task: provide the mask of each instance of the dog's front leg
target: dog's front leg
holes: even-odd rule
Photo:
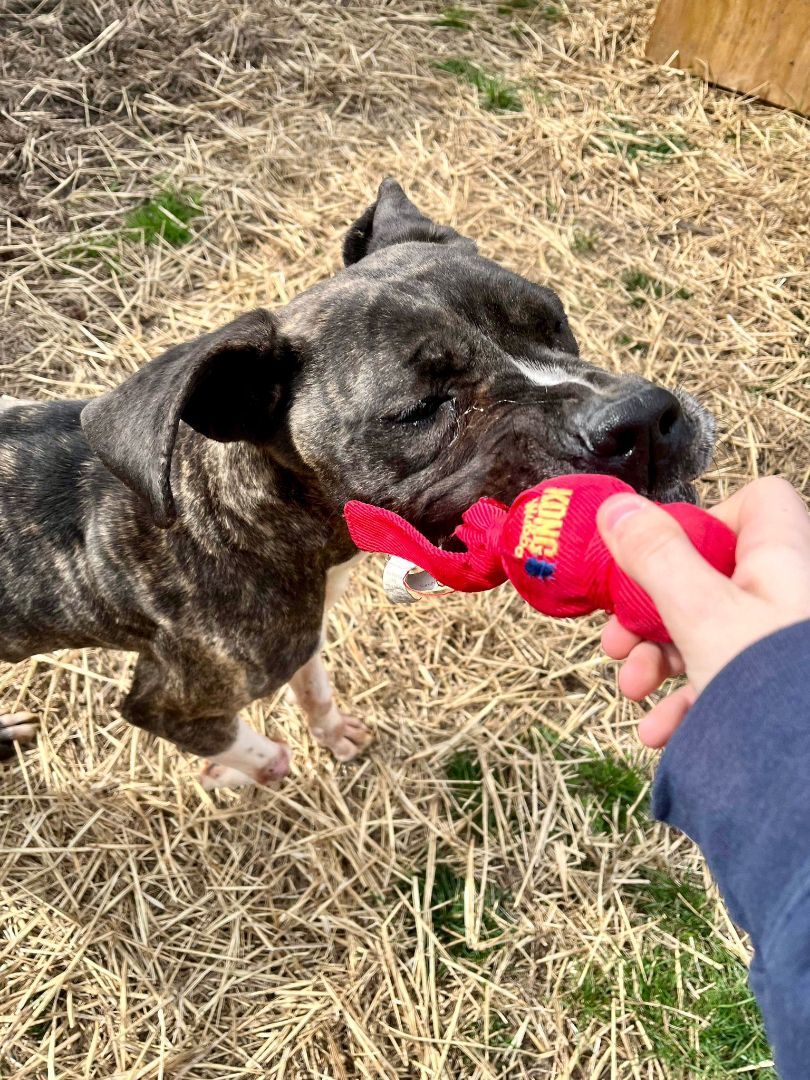
[[[140,654],[131,689],[120,710],[128,721],[152,734],[168,739],[183,750],[208,759],[202,770],[201,781],[206,788],[241,786],[250,782],[265,785],[286,776],[289,770],[290,754],[288,747],[257,732],[235,714],[241,702],[229,698],[230,671],[218,678],[215,671],[194,665],[190,671],[187,664],[166,665],[146,654]]]
[[[289,683],[297,703],[304,713],[313,736],[319,744],[330,749],[336,758],[341,761],[351,760],[365,748],[371,740],[371,733],[363,723],[340,711],[335,704],[328,674],[318,651],[314,656],[296,672]]]
[[[318,650],[293,676],[289,684],[294,700],[304,713],[313,736],[319,744],[330,749],[338,761],[349,761],[362,752],[372,739],[371,733],[363,723],[340,711],[335,704],[329,677]],[[362,554],[332,568],[327,574],[324,608],[324,620],[321,637],[321,645],[326,638],[326,616],[333,605],[341,599],[347,588],[352,567],[363,558]]]

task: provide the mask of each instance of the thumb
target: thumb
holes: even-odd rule
[[[673,639],[682,648],[694,638],[695,630],[715,612],[719,604],[730,599],[732,588],[727,579],[702,558],[678,522],[657,505],[635,494],[622,493],[605,500],[597,513],[597,525],[604,541],[620,568],[642,587],[652,599]]]

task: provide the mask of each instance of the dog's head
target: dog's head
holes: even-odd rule
[[[383,182],[376,201],[350,229],[344,244],[345,270],[301,295],[276,315],[255,311],[219,331],[169,351],[112,392],[86,406],[81,419],[91,445],[121,480],[148,497],[158,521],[166,525],[174,516],[168,469],[180,419],[211,439],[260,443],[279,463],[314,477],[335,509],[352,497],[395,509],[435,538],[450,532],[468,505],[484,494],[509,502],[524,488],[557,473],[582,471],[614,474],[655,499],[691,498],[691,483],[707,466],[713,445],[713,421],[694,399],[680,392],[672,393],[634,375],[617,376],[582,360],[558,295],[478,255],[474,242],[420,214],[393,179]]]

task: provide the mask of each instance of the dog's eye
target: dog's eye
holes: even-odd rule
[[[396,423],[409,424],[418,424],[427,423],[434,419],[442,408],[453,400],[449,396],[432,395],[413,404],[392,418]]]
[[[556,320],[554,324],[553,330],[555,334],[559,334],[562,332],[563,326],[562,320]]]

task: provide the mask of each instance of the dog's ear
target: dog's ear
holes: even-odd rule
[[[462,236],[450,227],[437,224],[419,211],[407,197],[398,182],[388,177],[379,187],[377,199],[351,227],[344,240],[343,249],[344,264],[348,266],[385,247],[404,242],[419,241],[454,246],[473,254],[477,251],[475,242]]]
[[[267,310],[256,310],[209,334],[173,348],[141,369],[114,390],[89,402],[81,412],[81,425],[91,448],[118,479],[146,499],[159,526],[169,526],[177,516],[170,484],[171,461],[180,420],[209,438],[224,442],[240,440],[262,443],[272,438],[293,365],[278,343],[275,320]]]

